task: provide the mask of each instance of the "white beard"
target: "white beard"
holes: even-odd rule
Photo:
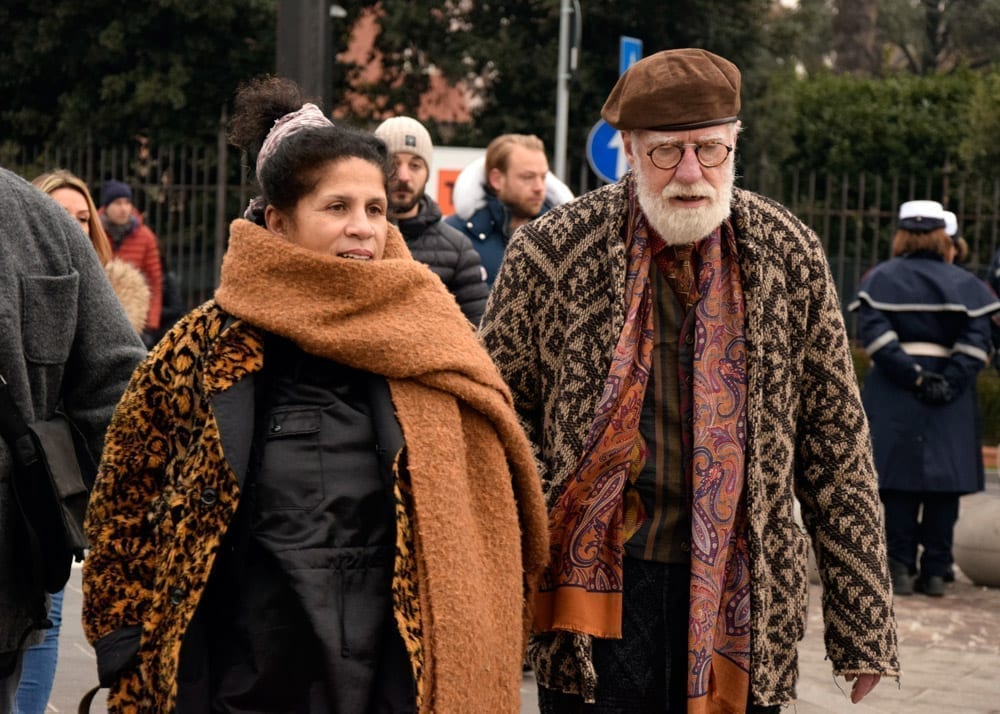
[[[658,196],[650,189],[639,161],[635,173],[638,202],[650,225],[668,245],[684,245],[691,244],[710,234],[729,216],[735,178],[735,161],[731,165],[731,170],[727,173],[723,184],[717,191],[704,179],[689,185],[668,184]],[[683,195],[692,196],[706,196],[710,202],[705,206],[690,208],[672,207],[668,199]]]

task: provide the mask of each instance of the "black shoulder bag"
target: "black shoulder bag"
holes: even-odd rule
[[[52,419],[27,425],[5,381],[0,374],[0,435],[9,445],[13,462],[11,482],[15,500],[15,559],[31,593],[57,593],[68,580],[73,560],[82,561],[87,542],[83,530],[83,523],[89,495],[88,486],[93,484],[96,468],[80,436],[64,415],[57,413]],[[44,597],[41,597],[41,619],[45,620]],[[86,482],[81,464],[87,472]]]

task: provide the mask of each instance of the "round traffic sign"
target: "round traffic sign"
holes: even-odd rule
[[[599,120],[593,127],[589,133],[587,143],[587,159],[592,169],[600,178],[609,183],[617,181],[627,170],[628,166],[623,147],[620,133],[603,120]]]

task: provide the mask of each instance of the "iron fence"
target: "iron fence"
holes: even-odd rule
[[[769,172],[748,170],[742,177],[743,185],[780,202],[817,232],[825,249],[843,306],[853,299],[860,278],[872,266],[891,257],[891,239],[895,232],[899,205],[907,200],[926,199],[939,201],[956,214],[960,234],[968,244],[970,250],[962,265],[983,279],[1000,244],[1000,178],[960,176],[945,170],[929,170],[924,176],[838,176],[796,171],[767,178]],[[853,315],[847,314],[848,328],[852,338],[856,333]]]
[[[158,238],[164,266],[177,276],[185,307],[191,308],[210,297],[216,287],[227,238],[229,221],[241,215],[254,190],[244,169],[244,157],[228,147],[221,131],[215,144],[152,147],[143,139],[128,147],[48,147],[37,149],[18,147],[0,147],[0,164],[29,180],[42,173],[58,168],[67,169],[86,181],[99,206],[101,183],[109,178],[127,182],[133,190],[133,203]]]
[[[243,156],[229,149],[221,129],[214,144],[156,147],[141,139],[130,147],[52,147],[35,150],[0,145],[0,163],[28,179],[56,167],[69,169],[88,182],[98,200],[101,182],[111,177],[128,182],[134,190],[135,204],[158,237],[166,263],[178,275],[184,300],[189,308],[210,297],[216,286],[231,219],[239,217],[253,192]],[[889,257],[898,208],[901,202],[916,199],[937,199],[957,214],[960,231],[971,249],[965,266],[982,278],[1000,244],[1000,176],[987,179],[963,176],[944,169],[932,169],[922,176],[834,176],[815,171],[778,172],[761,167],[740,166],[738,184],[780,201],[818,233],[830,260],[831,269],[844,305],[853,297],[859,279],[868,268]],[[854,335],[853,318],[847,314],[849,330]]]

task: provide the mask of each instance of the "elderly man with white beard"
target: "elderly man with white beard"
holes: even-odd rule
[[[859,396],[840,305],[818,237],[782,205],[734,186],[741,72],[730,61],[699,48],[661,51],[638,62],[619,78],[601,113],[620,133],[632,170],[616,183],[596,189],[518,229],[512,239],[481,324],[482,338],[508,383],[536,455],[548,504],[551,542],[549,567],[535,596],[533,631],[527,657],[536,674],[542,714],[570,712],[774,712],[796,698],[797,644],[804,632],[808,589],[808,547],[811,539],[822,581],[826,648],[835,675],[852,682],[850,699],[858,703],[884,678],[900,676],[892,598],[869,431]],[[799,501],[804,530],[792,515]]]

